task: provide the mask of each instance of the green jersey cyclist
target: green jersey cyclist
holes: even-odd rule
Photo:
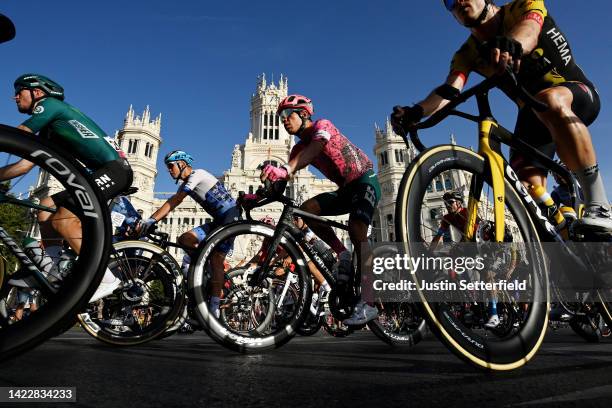
[[[36,74],[23,74],[14,81],[14,98],[19,111],[31,116],[17,128],[27,132],[34,133],[52,142],[58,149],[71,154],[93,173],[94,181],[108,201],[129,188],[132,182],[133,174],[131,168],[124,155],[100,127],[92,120],[74,107],[64,102],[64,90],[59,84],[44,76]],[[43,273],[52,284],[64,279],[58,267],[50,264],[48,257],[55,263],[59,261],[62,248],[62,240],[67,241],[71,248],[78,254],[81,247],[81,222],[74,214],[79,212],[78,207],[66,190],[41,199],[42,206],[58,208],[55,213],[39,211],[37,216],[45,252],[37,262],[42,265],[48,265],[52,268],[43,268]],[[0,181],[8,180],[24,175],[34,167],[33,163],[24,158],[16,162],[0,168]],[[91,301],[107,296],[120,286],[121,282],[107,269],[102,282]],[[31,283],[21,279],[12,279],[11,284],[26,287]]]

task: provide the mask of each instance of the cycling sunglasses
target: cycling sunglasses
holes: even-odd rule
[[[446,207],[451,207],[453,203],[458,203],[461,201],[454,199],[449,199],[451,200],[447,200],[444,202]]]
[[[452,11],[455,6],[456,2],[456,0],[444,0],[445,5],[448,11]]]
[[[299,110],[289,108],[285,108],[287,109],[283,109],[279,114],[279,118],[280,116],[281,120],[285,120],[287,118],[293,113],[295,112],[299,114]]]

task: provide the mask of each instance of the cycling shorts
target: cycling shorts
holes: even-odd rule
[[[131,186],[133,179],[133,172],[127,160],[120,159],[106,163],[92,174],[97,186],[101,191],[105,201],[111,200],[126,190]],[[79,214],[79,208],[68,192],[64,190],[51,196],[56,206],[66,208],[75,214]]]
[[[239,208],[235,206],[228,210],[219,217],[211,222],[206,223],[191,230],[198,238],[198,244],[205,240],[209,233],[218,227],[235,222],[241,219]],[[218,245],[217,249],[224,254],[228,254],[233,248],[234,238],[231,238]]]
[[[531,108],[525,107],[519,111],[515,129],[515,136],[533,146],[543,154],[552,159],[556,152],[556,147],[551,135],[547,128],[537,117]],[[579,82],[566,82],[556,86],[562,86],[567,88],[573,93],[573,99],[571,107],[575,115],[583,122],[585,126],[589,126],[598,116],[600,109],[600,100],[596,90],[586,85]],[[521,169],[527,167],[535,167],[547,172],[548,168],[537,161],[512,148],[510,151],[510,165],[520,174]]]
[[[349,220],[354,219],[360,220],[370,226],[378,202],[381,196],[381,191],[379,183],[375,174],[372,170],[368,170],[365,174],[333,192],[322,193],[312,198],[317,201],[321,209],[321,216],[334,216],[338,215],[349,214]]]

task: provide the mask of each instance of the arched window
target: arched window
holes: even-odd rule
[[[130,139],[129,141],[128,150],[128,154],[133,154],[137,153],[138,148],[139,140],[135,139]]]
[[[440,178],[436,178],[435,182],[436,186],[435,185],[436,191],[442,191],[443,189],[442,180],[441,182]]]
[[[449,176],[445,176],[444,180],[445,185],[445,189],[447,190],[451,190],[452,188],[452,184],[451,180]]]

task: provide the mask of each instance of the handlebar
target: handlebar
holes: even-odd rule
[[[548,107],[547,105],[539,101],[520,84],[518,78],[509,66],[504,74],[487,78],[480,83],[456,96],[448,104],[425,120],[411,126],[408,130],[408,134],[412,143],[419,152],[426,150],[418,135],[418,130],[430,128],[436,125],[450,115],[456,115],[470,120],[477,121],[482,117],[472,115],[455,110],[456,107],[475,95],[481,95],[486,94],[489,90],[498,86],[503,80],[509,80],[511,85],[517,96],[527,106],[539,112],[547,111]],[[406,134],[401,135],[407,144]]]
[[[253,194],[247,194],[243,191],[240,191],[238,197],[238,204],[243,211],[244,209],[247,220],[252,221],[250,211],[255,208],[261,207],[273,202],[279,202],[285,205],[294,206],[296,205],[290,198],[285,196],[284,193],[287,182],[285,181],[280,181],[272,182],[269,180],[265,180],[263,185]]]

